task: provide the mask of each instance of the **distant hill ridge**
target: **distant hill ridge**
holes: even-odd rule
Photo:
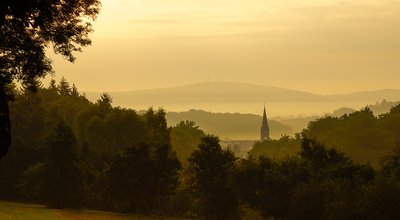
[[[400,100],[400,90],[396,89],[385,89],[374,91],[368,91],[358,92],[342,95],[318,95],[311,93],[269,86],[246,83],[228,82],[204,82],[169,88],[152,89],[120,92],[110,92],[115,105],[136,109],[146,109],[153,106],[157,108],[160,107],[170,111],[187,111],[191,109],[202,109],[213,112],[233,112],[260,114],[262,113],[263,102],[266,102],[268,113],[273,116],[294,115],[302,114],[307,115],[323,114],[344,106],[355,109],[363,108],[366,103],[373,103],[385,99],[389,101],[396,101]],[[99,99],[100,93],[93,93],[89,92],[85,94],[91,100]]]
[[[170,102],[174,103],[181,102],[209,102],[232,101],[257,101],[262,102],[304,100],[318,100],[324,97],[315,94],[293,90],[269,86],[245,83],[225,82],[205,82],[201,83],[191,84],[169,88],[138,90],[118,92],[109,92],[115,99],[115,101],[122,102],[132,102],[133,99],[137,103],[148,103],[150,99],[154,103],[161,103]],[[101,93],[89,93],[87,95],[98,95]]]

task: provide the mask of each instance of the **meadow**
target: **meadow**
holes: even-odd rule
[[[167,220],[177,220],[182,218],[163,217],[155,216],[143,216],[137,215],[119,214],[108,212],[97,211],[89,210],[53,209],[49,209],[42,205],[12,202],[0,201],[0,219],[3,220],[89,220],[87,219],[94,220],[154,220],[158,219]]]

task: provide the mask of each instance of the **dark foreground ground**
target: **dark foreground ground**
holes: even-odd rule
[[[49,209],[42,205],[24,203],[20,203],[4,201],[0,201],[0,220],[161,220],[175,220],[184,219],[188,220],[188,218],[167,217],[155,216],[145,216],[135,215],[119,214],[110,212],[106,212],[89,210],[71,210],[67,209],[65,210]],[[257,220],[262,219],[258,214],[252,211],[248,211],[246,216],[244,216],[243,220]],[[196,219],[191,218],[191,220],[195,220]]]
[[[96,211],[86,210],[63,210],[49,209],[42,205],[31,204],[0,201],[0,219],[3,220],[90,220],[154,220],[158,219],[167,220],[177,220],[183,218],[174,218],[154,216],[125,215],[107,212]]]

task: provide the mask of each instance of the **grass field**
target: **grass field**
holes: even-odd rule
[[[154,220],[158,219],[165,220],[177,220],[182,218],[177,218],[157,217],[149,216],[127,215],[105,212],[86,210],[77,211],[75,210],[61,210],[49,209],[44,206],[40,205],[20,203],[0,201],[0,219],[3,220]]]

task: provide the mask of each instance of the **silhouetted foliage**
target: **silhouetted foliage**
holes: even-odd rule
[[[128,148],[122,153],[112,159],[110,167],[106,172],[105,198],[109,198],[113,209],[124,212],[147,213],[159,211],[161,206],[165,206],[168,200],[168,196],[172,194],[176,188],[178,183],[178,170],[180,166],[179,162],[168,144],[160,145],[153,145],[142,143]]]
[[[199,149],[192,153],[191,157],[189,159],[189,173],[191,177],[192,188],[197,198],[199,199],[202,212],[208,219],[216,219],[220,220],[225,219],[234,219],[240,217],[240,211],[238,198],[229,180],[230,171],[234,166],[235,158],[233,153],[228,150],[223,150],[219,144],[219,139],[214,136],[206,136],[201,139],[201,142],[198,146]]]
[[[300,149],[301,142],[299,134],[298,136],[297,134],[294,138],[287,135],[284,135],[278,140],[271,139],[260,142],[257,142],[251,149],[247,154],[255,158],[262,156],[267,156],[271,158],[277,158],[277,159],[286,157],[289,155],[293,155],[297,153]]]
[[[241,159],[236,165],[232,178],[242,201],[249,207],[260,211],[264,218],[273,217],[276,219],[361,219],[362,201],[354,202],[354,200],[359,200],[364,198],[363,196],[365,189],[375,178],[375,172],[370,166],[355,163],[348,157],[334,149],[328,149],[314,140],[303,138],[300,152],[296,155],[276,160],[263,157],[256,159],[251,157],[247,159]]]
[[[99,101],[98,99],[97,101],[97,105],[98,105],[103,108],[106,109],[111,109],[112,105],[111,107],[112,101],[112,97],[107,93],[103,93],[100,97]]]
[[[379,172],[377,177],[365,190],[364,202],[363,204],[362,215],[363,219],[397,219],[400,215],[400,210],[395,206],[400,203],[400,153],[399,146],[389,154],[382,160],[382,166]],[[398,107],[392,108],[391,112],[398,110],[399,105]]]
[[[49,148],[44,164],[42,189],[45,202],[50,206],[58,208],[73,207],[79,207],[83,190],[82,172],[80,168],[77,145],[78,144],[72,129],[68,126],[61,122],[54,130],[54,134],[50,136],[48,140]]]
[[[334,147],[344,152],[359,162],[369,162],[375,166],[379,165],[379,159],[388,153],[396,147],[398,140],[398,132],[400,129],[400,124],[396,123],[396,119],[400,113],[395,110],[398,106],[392,109],[392,111],[377,118],[373,115],[372,111],[367,108],[352,113],[348,115],[344,115],[339,118],[335,117],[326,117],[310,122],[309,126],[302,131],[302,135],[306,137],[316,139],[320,142],[328,147]]]
[[[64,77],[62,77],[59,83],[58,88],[57,88],[60,95],[67,96],[71,94],[71,89],[69,84]]]
[[[327,116],[310,122],[308,126],[301,132],[301,136],[308,138],[315,139],[322,144],[330,148],[335,148],[345,153],[356,161],[364,163],[368,162],[377,167],[381,158],[386,155],[396,147],[400,145],[400,106],[398,105],[393,107],[388,113],[375,117],[371,110],[367,108],[337,117]],[[288,155],[292,155],[300,149],[300,134],[296,134],[294,138],[285,135],[278,140],[272,140],[256,143],[248,154],[257,157],[262,155],[274,158],[282,158]]]
[[[77,149],[77,141],[73,133],[72,129],[63,122],[60,122],[57,126],[52,134],[47,139],[48,149],[43,162],[33,165],[24,172],[23,180],[19,186],[25,194],[45,203],[50,207],[59,208],[76,208],[81,205],[83,189],[83,184],[82,171],[80,167],[79,159]]]
[[[182,121],[175,126],[171,128],[170,137],[171,135],[171,142],[173,149],[177,152],[177,156],[183,166],[186,167],[189,165],[187,160],[190,156],[197,148],[198,144],[200,144],[200,139],[205,135],[203,131],[192,121]]]
[[[148,143],[152,145],[165,146],[164,148],[159,148],[161,154],[168,152],[172,153],[169,138],[169,130],[166,125],[163,110],[155,111],[151,109],[144,115],[138,115],[134,110],[122,109],[118,107],[112,107],[110,102],[102,102],[108,105],[90,103],[83,95],[76,96],[68,95],[61,95],[59,83],[53,82],[48,89],[40,88],[37,93],[21,92],[16,92],[16,101],[11,103],[12,119],[15,123],[13,135],[14,141],[13,146],[14,150],[11,154],[0,161],[0,197],[16,200],[27,199],[39,202],[40,198],[27,194],[34,194],[21,189],[21,181],[26,181],[30,177],[38,179],[40,175],[36,175],[33,169],[28,172],[34,165],[45,161],[46,154],[49,150],[46,144],[46,137],[53,132],[60,120],[68,121],[76,135],[80,169],[83,174],[83,185],[87,192],[82,197],[82,201],[87,201],[86,206],[105,208],[98,201],[101,190],[99,183],[104,172],[110,164],[113,157],[128,147],[140,143]]]
[[[11,141],[8,101],[10,100],[7,96],[7,87],[14,81],[20,81],[27,89],[35,90],[34,82],[38,79],[52,72],[51,61],[46,56],[46,48],[51,44],[55,52],[72,62],[75,60],[72,52],[81,51],[81,47],[88,46],[91,42],[88,35],[93,30],[89,19],[94,20],[99,11],[100,4],[99,0],[52,1],[38,1],[6,0],[0,2],[0,114],[0,157],[6,154]]]
[[[400,210],[398,209],[398,205],[400,202],[400,185],[399,181],[391,178],[379,178],[376,180],[365,189],[365,196],[363,201],[362,214],[360,219],[366,219],[370,220],[375,219],[381,219],[386,220],[399,218],[400,214]]]
[[[400,147],[400,104],[396,105],[397,106],[392,107],[388,113],[382,115],[381,114],[379,118],[383,123],[384,128],[388,131],[392,133],[395,139],[395,143],[396,147]]]
[[[95,103],[90,102],[73,86],[69,94],[62,94],[61,84],[53,81],[48,88],[38,87],[37,94],[9,87],[15,95],[15,101],[10,104],[14,124],[13,141],[13,151],[0,161],[0,199],[7,199],[43,203],[53,207],[78,207],[136,213],[203,217],[209,219],[239,219],[247,209],[257,210],[264,218],[287,219],[397,219],[399,215],[396,205],[400,202],[400,158],[399,147],[390,148],[387,144],[397,142],[399,106],[395,107],[388,113],[375,118],[367,109],[340,118],[328,117],[315,121],[300,135],[293,137],[283,136],[278,140],[270,140],[256,144],[247,158],[235,158],[231,150],[222,150],[217,136],[204,136],[204,132],[192,121],[183,121],[171,128],[167,127],[164,110],[150,109],[140,114],[133,110],[113,107],[110,95],[104,95]],[[340,138],[342,143],[368,144],[362,138],[371,138],[364,135],[377,129],[368,127],[372,124],[384,130],[372,137],[381,138],[386,134],[392,137],[389,142],[382,142],[382,147],[390,152],[381,159],[380,167],[358,162],[346,152],[323,143],[320,139]],[[181,173],[177,154],[183,160],[188,157],[188,166]],[[380,148],[365,149],[371,153],[377,151],[375,158],[383,154]],[[349,135],[342,132],[351,128],[359,129]],[[69,83],[64,79],[64,85]]]
[[[256,161],[252,159],[242,159],[237,165],[237,167],[233,175],[233,181],[237,191],[239,192],[241,200],[251,208],[259,210],[264,218],[273,217],[279,219],[284,217],[287,213],[287,206],[290,189],[294,187],[294,182],[285,174],[281,172],[279,163],[270,159],[261,157],[260,159]]]
[[[375,104],[371,105],[366,106],[376,115],[379,115],[388,113],[391,109],[392,108],[399,105],[400,103],[400,101],[394,101],[396,102],[388,101],[385,99],[384,99],[380,102],[377,101]]]

